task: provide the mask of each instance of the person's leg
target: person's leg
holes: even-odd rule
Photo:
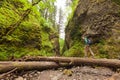
[[[89,46],[89,50],[92,56],[94,57],[94,54],[91,48]]]
[[[89,50],[87,45],[85,45],[85,47],[84,51],[85,55],[83,56],[88,57],[88,55],[87,55]]]

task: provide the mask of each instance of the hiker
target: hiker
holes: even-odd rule
[[[90,52],[90,53],[94,58],[94,54],[90,47],[91,43],[92,45],[92,39],[91,41],[90,37],[84,36],[81,38],[84,40],[85,44],[84,50],[85,54],[85,57],[88,57],[88,52]]]

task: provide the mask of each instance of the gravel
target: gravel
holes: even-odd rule
[[[73,67],[68,69],[62,68],[56,69],[58,70],[53,69],[51,70],[37,71],[38,70],[31,71],[27,71],[15,72],[10,74],[6,76],[2,79],[0,80],[104,80],[110,77],[115,74],[115,72],[108,68],[102,67],[95,67],[85,66],[79,67],[80,66],[76,67]]]

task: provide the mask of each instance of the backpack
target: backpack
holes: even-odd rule
[[[87,39],[87,44],[91,45],[92,44],[92,40],[91,39]]]
[[[91,45],[92,44],[92,40],[88,38],[85,38],[85,43],[89,45]]]

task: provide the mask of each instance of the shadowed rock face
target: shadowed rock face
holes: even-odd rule
[[[85,34],[83,35],[88,35],[93,37],[94,42],[97,42],[101,40],[102,39],[107,39],[105,40],[111,39],[116,41],[112,41],[115,42],[120,41],[120,6],[114,3],[113,1],[109,0],[80,0],[77,7],[72,19],[69,22],[67,26],[65,31],[66,33],[65,43],[66,49],[68,49],[73,45],[73,41],[76,40],[80,40],[82,35]]]

